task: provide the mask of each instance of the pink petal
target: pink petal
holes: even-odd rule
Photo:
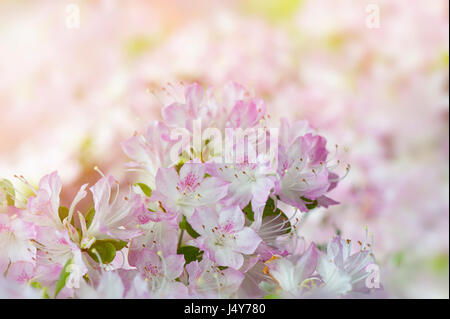
[[[239,232],[235,234],[236,238],[236,244],[235,249],[240,252],[246,254],[250,254],[254,253],[259,244],[261,243],[262,239],[257,235],[255,231],[247,227],[244,228],[244,229]]]
[[[230,233],[235,232],[240,230],[244,227],[245,219],[244,214],[241,209],[237,206],[236,206],[225,209],[221,211],[219,215],[219,224],[224,231],[225,229],[225,232]]]

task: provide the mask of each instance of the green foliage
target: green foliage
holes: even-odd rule
[[[318,204],[317,200],[315,200],[310,204],[306,204],[306,207],[310,210],[311,210],[317,207],[318,205]]]
[[[185,164],[183,163],[185,162],[181,161],[176,165],[175,164],[175,168],[178,174],[179,174],[180,171],[182,166]]]
[[[448,275],[449,267],[449,255],[447,254],[439,254],[431,259],[431,263],[430,264],[432,271],[436,274],[443,274],[447,273]]]
[[[181,222],[179,224],[180,229],[185,230],[192,238],[196,238],[200,236],[201,235],[197,233],[188,222],[185,216],[183,216],[183,218]]]
[[[100,262],[99,258],[100,256],[101,261],[103,264],[107,264],[113,261],[115,257],[116,253],[116,247],[111,241],[107,240],[98,240],[93,244],[87,252],[88,252],[89,256],[99,263]]]
[[[247,206],[243,209],[243,211],[249,221],[253,222],[254,220],[254,214],[252,210],[251,203],[250,201]]]
[[[311,210],[317,207],[318,205],[318,201],[316,200],[312,200],[307,198],[303,196],[299,198],[301,198],[306,204],[304,205],[310,210]]]
[[[140,188],[147,197],[151,197],[152,191],[150,187],[143,183],[137,183],[134,185],[140,187]]]
[[[69,259],[66,263],[61,271],[59,278],[56,284],[55,293],[54,297],[56,298],[58,294],[64,287],[67,279],[70,274],[70,273],[68,270],[69,267],[72,263],[72,259]]]
[[[122,240],[106,239],[102,240],[97,240],[96,243],[102,243],[100,244],[110,243],[114,246],[117,251],[118,251],[124,248],[127,244],[127,242]]]
[[[276,216],[280,214],[281,214],[283,219],[288,219],[287,217],[280,209],[276,208],[276,206],[275,201],[271,198],[269,197],[268,201],[267,201],[263,211],[263,215],[262,217],[263,219],[271,216]],[[254,222],[254,213],[251,206],[251,202],[249,202],[249,203],[243,210],[244,213],[249,221]],[[287,229],[286,233],[290,233],[290,227],[287,227]]]
[[[284,214],[280,209],[276,208],[276,206],[275,201],[271,198],[269,197],[267,202],[266,203],[263,213],[263,218],[269,216],[275,216],[280,214],[280,213],[284,215]]]
[[[186,264],[188,264],[193,261],[197,260],[200,261],[202,260],[203,252],[199,248],[192,246],[184,246],[179,248],[178,247],[177,253],[179,254],[183,254],[186,262]]]
[[[58,210],[58,214],[61,221],[61,222],[65,220],[64,219],[68,217],[69,212],[69,208],[62,206],[60,206]]]
[[[88,229],[90,225],[91,224],[93,219],[95,215],[95,209],[93,206],[87,213],[85,217],[86,225]]]
[[[392,260],[395,266],[399,267],[400,266],[401,266],[404,261],[405,257],[405,253],[402,251],[398,251],[393,255]]]
[[[48,288],[46,287],[42,287],[42,285],[38,282],[30,282],[30,286],[35,289],[37,289],[41,291],[42,298],[45,299],[50,299],[50,297],[47,292]]]

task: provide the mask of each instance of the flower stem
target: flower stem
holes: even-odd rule
[[[184,233],[184,229],[181,229],[181,230],[178,241],[177,249],[179,249],[181,247],[183,235]]]

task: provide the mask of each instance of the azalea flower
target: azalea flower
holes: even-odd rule
[[[155,188],[155,179],[157,171],[161,167],[167,167],[172,164],[169,154],[170,148],[177,142],[170,139],[170,131],[166,124],[162,122],[154,121],[147,128],[144,134],[136,134],[128,139],[121,143],[124,153],[133,161],[127,165],[132,170],[144,171],[147,176],[146,180],[151,188]]]
[[[315,201],[319,205],[327,207],[338,203],[325,196],[326,193],[334,187],[337,181],[335,174],[331,174],[327,166],[327,159],[326,140],[320,136],[307,133],[306,135],[297,137],[288,148],[281,146],[279,152],[279,165],[278,172],[280,179],[276,186],[276,193],[280,200],[300,209],[302,211],[308,211],[308,205]]]
[[[243,213],[239,207],[234,206],[227,208],[197,208],[191,219],[191,224],[194,230],[201,235],[194,240],[197,245],[206,252],[211,259],[219,265],[239,269],[244,263],[244,255],[248,255],[254,253],[262,239],[250,228],[244,226],[245,222],[245,218]]]
[[[257,157],[257,163],[249,163],[247,156],[245,163],[229,164],[209,164],[208,171],[211,175],[219,178],[229,183],[228,194],[221,200],[225,206],[231,206],[236,205],[243,209],[250,203],[253,211],[255,212],[255,220],[259,221],[262,217],[262,212],[269,196],[275,185],[275,179],[271,170],[271,163],[265,160],[264,154]]]
[[[187,129],[192,132],[194,121],[199,120],[208,127],[215,127],[223,131],[225,127],[241,128],[244,129],[259,125],[266,113],[266,109],[263,100],[252,98],[246,89],[237,83],[229,82],[224,87],[219,98],[215,96],[211,88],[205,91],[200,85],[196,83],[189,85],[184,88],[184,98],[162,108],[162,117],[167,124],[172,127],[182,127]]]
[[[81,282],[80,286],[76,291],[76,296],[81,299],[123,299],[125,292],[124,285],[121,278],[117,272],[104,271],[101,276],[98,285],[95,287],[90,286],[83,281]]]
[[[43,177],[39,183],[39,187],[35,192],[35,196],[30,197],[28,200],[27,209],[31,215],[26,217],[31,221],[37,225],[42,226],[56,227],[56,228],[61,230],[66,227],[69,228],[76,205],[86,196],[86,190],[87,184],[84,184],[77,193],[70,207],[67,215],[63,221],[59,215],[60,201],[60,195],[62,187],[61,180],[56,170],[50,174]]]
[[[0,245],[2,248],[0,251],[0,273],[5,273],[10,265],[12,266],[19,262],[29,263],[34,266],[36,257],[36,249],[31,240],[36,240],[36,229],[35,225],[23,220],[17,213],[11,214],[0,213]]]
[[[221,269],[209,259],[204,259],[200,262],[198,261],[194,261],[186,265],[186,270],[189,277],[189,287],[191,296],[198,298],[230,298],[234,296],[239,288],[245,276],[239,271],[232,268]]]
[[[172,281],[179,277],[182,273],[185,262],[184,256],[176,254],[164,255],[162,251],[155,252],[148,248],[144,248],[130,258],[130,265],[135,266],[140,272],[143,277],[144,278],[158,286],[162,279],[163,283],[167,280]]]
[[[38,299],[42,298],[41,292],[39,290],[35,289],[24,283],[21,283],[14,280],[4,278],[3,276],[0,276],[0,299]]]
[[[327,249],[327,253],[320,256],[319,262],[317,270],[323,280],[324,284],[315,291],[324,296],[333,296],[345,294],[351,292],[367,293],[371,290],[366,287],[365,280],[370,274],[366,267],[375,262],[369,243],[361,244],[361,248],[359,252],[352,254],[352,247],[351,240],[344,240],[336,235],[328,244]]]
[[[43,226],[37,228],[37,233],[36,238],[33,242],[37,249],[36,256],[37,254],[36,260],[37,266],[36,275],[34,279],[41,283],[48,284],[54,283],[58,278],[64,266],[70,259],[72,264],[76,265],[80,279],[88,270],[80,247],[72,241],[67,230],[60,231],[50,227]]]
[[[142,233],[137,226],[145,220],[146,209],[141,200],[141,197],[130,190],[127,195],[120,194],[118,183],[111,175],[107,177],[103,177],[90,189],[93,195],[94,202],[95,214],[88,227],[83,215],[79,214],[81,225],[82,223],[82,248],[88,248],[97,239],[105,239],[109,238],[123,240],[128,240]],[[114,198],[112,192],[114,186],[116,187]],[[139,218],[142,214],[144,216]]]
[[[149,298],[187,298],[188,294],[188,290],[186,286],[180,282],[175,280],[183,274],[185,261],[183,255],[172,254],[167,256],[161,251],[154,252],[146,247],[133,257],[131,257],[130,263],[136,265],[139,274],[133,275],[131,272],[130,276],[134,276],[133,283],[138,286],[134,287],[130,287],[129,297],[146,295]]]
[[[181,168],[178,175],[175,168],[159,168],[156,178],[156,188],[152,193],[151,199],[155,201],[159,201],[162,209],[168,211],[184,214],[187,218],[191,217],[196,207],[214,204],[226,195],[228,183],[216,177],[205,177],[206,171],[205,166],[201,164],[191,163],[186,163]]]
[[[177,125],[193,134],[192,121],[214,124],[222,130],[226,128],[263,128],[258,134],[269,138],[271,146],[277,135],[265,127],[270,119],[261,100],[252,97],[239,85],[231,83],[222,92],[220,97],[215,96],[211,87],[205,92],[199,84],[182,86],[183,96],[180,100],[175,86],[170,94],[176,101],[163,108],[163,122],[152,122],[144,136],[136,135],[121,144],[125,152],[133,161],[129,166],[146,174],[148,178],[129,187],[126,193],[119,190],[119,182],[95,168],[102,176],[90,189],[92,196],[91,209],[85,212],[76,209],[79,202],[86,197],[86,184],[79,189],[69,209],[60,205],[62,183],[56,172],[42,177],[37,190],[22,179],[33,193],[25,208],[16,207],[15,190],[8,182],[2,182],[8,197],[4,196],[0,216],[0,243],[7,247],[0,254],[0,268],[8,280],[32,284],[45,296],[55,298],[257,298],[265,297],[312,298],[356,297],[373,294],[375,290],[367,287],[367,266],[374,262],[369,243],[364,243],[359,253],[351,254],[350,242],[336,236],[328,245],[326,253],[321,253],[313,242],[305,251],[299,229],[308,214],[300,214],[318,206],[327,207],[338,203],[326,196],[344,178],[335,172],[327,151],[325,138],[311,129],[307,122],[297,122],[291,125],[284,119],[276,150],[278,154],[273,158],[264,152],[267,140],[248,138],[246,143],[237,140],[232,146],[233,150],[245,149],[233,162],[224,164],[216,160],[228,154],[211,152],[209,141],[204,141],[201,148],[178,154],[175,163],[168,161],[173,143],[168,133]],[[69,277],[80,285],[71,287],[61,281]],[[251,150],[257,155],[253,161]]]
[[[264,271],[272,277],[276,282],[278,286],[277,290],[277,294],[285,298],[297,298],[305,294],[316,282],[320,282],[319,278],[313,276],[317,266],[319,254],[314,244],[311,244],[309,248],[300,256],[282,257],[273,256],[270,260],[266,261],[267,268]]]

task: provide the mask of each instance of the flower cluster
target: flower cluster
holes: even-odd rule
[[[337,235],[326,245],[309,242],[301,236],[301,223],[316,208],[339,204],[328,196],[350,169],[340,157],[338,147],[331,157],[326,147],[326,140],[304,121],[292,123],[283,119],[279,127],[271,129],[271,120],[263,101],[254,97],[240,85],[229,83],[219,95],[211,88],[205,91],[200,85],[169,85],[166,89],[172,101],[162,109],[163,121],[151,123],[144,134],[136,134],[122,143],[123,150],[130,159],[129,168],[139,172],[142,180],[121,190],[119,182],[97,169],[102,177],[89,189],[92,194],[91,210],[79,211],[79,202],[88,200],[87,183],[80,188],[68,208],[60,204],[62,184],[56,172],[43,177],[36,189],[21,176],[17,177],[32,195],[21,194],[8,180],[1,180],[0,245],[0,271],[4,276],[0,282],[0,296],[14,297],[91,298],[318,298],[357,297],[378,291],[380,284],[374,271],[375,261],[368,238],[356,251],[352,249],[352,242]]]

